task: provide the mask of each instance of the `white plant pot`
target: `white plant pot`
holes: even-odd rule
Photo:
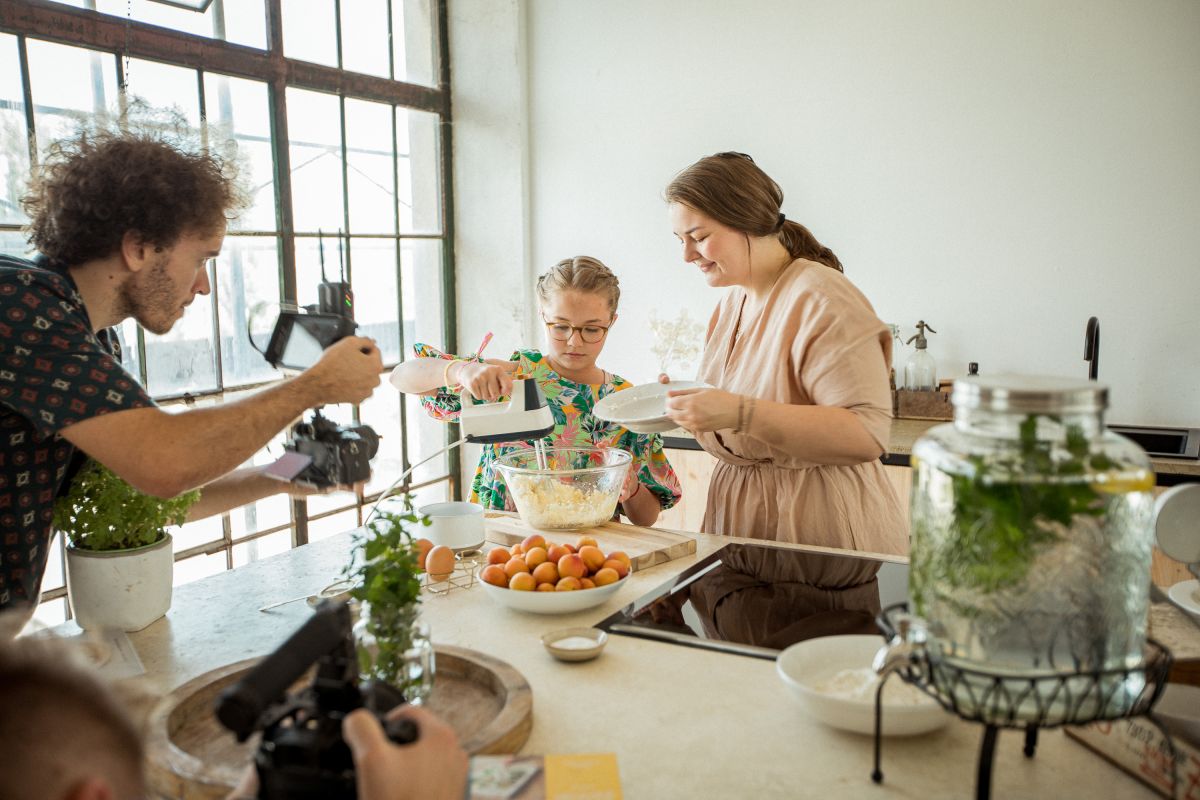
[[[77,623],[84,629],[114,628],[129,632],[141,630],[165,614],[171,605],[173,578],[173,549],[171,536],[167,535],[163,540],[147,546],[125,550],[98,552],[67,547],[66,556],[68,597]]]

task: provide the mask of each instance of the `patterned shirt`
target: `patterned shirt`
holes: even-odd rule
[[[65,476],[79,467],[74,446],[57,434],[64,428],[87,419],[115,411],[152,406],[154,402],[120,364],[115,335],[93,333],[88,313],[69,273],[48,269],[46,264],[0,255],[0,608],[36,603],[48,555],[54,501],[66,485]]]
[[[537,350],[517,350],[509,359],[518,363],[517,375],[536,380],[554,417],[555,430],[542,440],[550,447],[615,447],[629,452],[633,459],[631,466],[640,482],[655,495],[663,509],[671,508],[682,496],[679,481],[664,452],[661,437],[657,434],[636,434],[614,423],[602,421],[592,415],[592,409],[599,400],[616,391],[631,388],[632,384],[612,373],[605,373],[606,381],[599,385],[577,383],[564,378],[552,369],[547,359]],[[515,510],[503,479],[495,467],[498,458],[506,453],[531,448],[532,442],[485,444],[473,481],[471,500],[491,509]],[[422,397],[422,404],[430,415],[439,420],[454,421],[461,411],[461,396],[449,387],[440,387],[435,394]],[[418,357],[455,358],[427,345],[417,344],[413,348]]]

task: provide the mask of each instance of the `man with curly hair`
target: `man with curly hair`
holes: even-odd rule
[[[130,317],[155,334],[168,333],[197,294],[210,294],[209,263],[221,250],[228,220],[242,205],[231,162],[209,152],[190,152],[154,133],[114,132],[86,133],[52,146],[22,203],[29,215],[29,241],[39,253],[32,261],[0,255],[0,608],[36,605],[49,548],[53,505],[86,455],[102,463],[141,492],[164,498],[205,487],[189,518],[197,518],[242,505],[288,488],[256,467],[234,471],[305,410],[319,405],[363,402],[378,384],[383,361],[373,340],[349,336],[328,349],[314,366],[297,376],[244,399],[214,407],[167,414],[121,365],[112,328]]]

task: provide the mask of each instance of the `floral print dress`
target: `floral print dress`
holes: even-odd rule
[[[616,391],[632,388],[633,384],[611,373],[605,373],[606,381],[599,385],[577,383],[564,378],[554,371],[543,354],[535,350],[516,350],[509,359],[518,363],[517,377],[536,380],[554,417],[555,429],[543,439],[547,447],[615,447],[629,452],[639,481],[656,496],[664,510],[673,506],[681,497],[680,483],[664,452],[661,436],[657,434],[636,434],[614,423],[602,421],[592,415],[592,409],[599,400]],[[534,442],[484,444],[472,486],[471,500],[491,509],[516,510],[503,479],[495,465],[499,457],[513,451],[528,449]],[[461,410],[461,396],[453,387],[440,387],[435,394],[421,397],[422,405],[431,416],[441,421],[456,421]],[[413,348],[417,357],[456,358],[427,345],[417,343]]]

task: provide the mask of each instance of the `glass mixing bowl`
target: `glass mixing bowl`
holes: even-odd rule
[[[572,530],[600,525],[612,519],[632,458],[628,452],[613,448],[543,448],[544,463],[539,463],[538,451],[532,448],[508,453],[499,457],[497,467],[508,487],[520,517],[532,527],[544,530]]]

